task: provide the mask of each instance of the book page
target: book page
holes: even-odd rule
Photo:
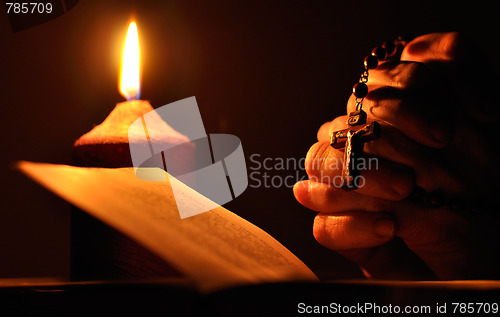
[[[135,176],[134,168],[87,168],[43,163],[19,162],[18,168],[33,179],[64,199],[145,246],[195,282],[203,292],[242,284],[300,280],[309,281],[318,279],[313,272],[293,254],[271,236],[261,229],[222,207],[185,219],[180,219],[173,193],[169,182],[144,181]],[[201,195],[184,185],[185,193],[182,199],[195,202],[194,195]],[[169,179],[173,182],[179,182],[174,178]]]

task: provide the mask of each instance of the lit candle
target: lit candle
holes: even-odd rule
[[[150,103],[144,100],[139,100],[140,92],[140,56],[138,30],[136,23],[132,22],[129,26],[123,51],[119,81],[119,92],[128,100],[118,104],[104,121],[82,136],[75,143],[73,149],[75,163],[81,166],[102,167],[132,167],[132,161],[130,156],[129,143],[144,145],[143,132],[136,134],[130,133],[129,128],[136,119],[154,110]],[[187,138],[170,127],[158,115],[158,120],[152,120],[153,124],[147,127],[161,132],[162,139],[152,141],[167,144],[179,144],[190,141]]]
[[[128,130],[130,126],[137,119],[154,110],[148,101],[138,100],[140,93],[140,63],[138,33],[136,23],[132,22],[129,27],[123,53],[119,84],[119,91],[128,100],[118,104],[104,121],[82,136],[75,143],[73,149],[75,163],[80,166],[95,167],[132,167],[132,162],[128,143],[138,144],[148,148],[148,141],[144,139],[144,130],[136,135]],[[167,277],[180,275],[160,258],[131,239],[117,231],[101,223],[84,212],[74,210],[71,217],[72,243],[72,279],[99,279]],[[147,128],[160,130],[161,139],[153,141],[167,144],[172,143],[178,144],[189,140],[169,126],[158,116],[158,120],[151,120],[152,124]],[[153,111],[150,116],[157,114]]]

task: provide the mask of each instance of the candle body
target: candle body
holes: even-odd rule
[[[80,210],[73,208],[71,219],[71,262],[71,274],[73,280],[106,279],[121,279],[181,276],[181,275],[161,259],[131,239]],[[135,136],[133,131],[129,132],[130,125],[137,119],[154,110],[152,106],[146,101],[138,100],[119,103],[103,122],[81,137],[75,143],[72,152],[76,165],[87,167],[104,167],[108,168],[131,167],[132,163],[129,146],[129,142],[148,142],[139,136]],[[155,142],[178,143],[186,138],[159,120],[157,125],[148,128],[161,130],[164,138]],[[189,163],[185,157],[178,158]],[[188,157],[190,152],[183,156]],[[148,147],[147,143],[142,145]]]
[[[75,143],[73,147],[73,154],[75,162],[80,166],[99,167],[131,167],[132,163],[129,146],[129,142],[137,142],[142,143],[146,146],[145,141],[139,133],[135,134],[133,130],[129,136],[129,127],[135,120],[154,110],[149,102],[141,100],[133,100],[124,102],[117,104],[115,108],[101,124],[96,126],[90,131],[79,138]],[[169,127],[166,123],[160,119],[153,121],[154,125],[148,128],[162,131],[162,139],[152,141],[168,144],[177,144],[190,141],[186,137]]]

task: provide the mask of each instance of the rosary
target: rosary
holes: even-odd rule
[[[379,62],[399,59],[402,51],[407,42],[403,37],[399,37],[394,41],[386,41],[381,45],[372,50],[371,54],[364,59],[364,70],[360,77],[359,82],[354,85],[353,92],[357,109],[349,114],[347,124],[351,127],[349,128],[331,133],[330,143],[333,148],[338,149],[344,147],[344,152],[343,165],[341,173],[342,185],[342,189],[346,191],[358,189],[362,170],[358,167],[363,163],[363,151],[364,143],[377,139],[380,135],[381,130],[381,126],[376,120],[366,126],[367,113],[362,109],[364,99],[368,93],[368,86],[365,84],[368,82],[369,70],[377,68]]]
[[[403,49],[410,39],[400,36],[395,41],[387,41],[372,50],[371,54],[365,57],[364,62],[364,70],[360,77],[359,81],[353,87],[356,109],[348,115],[347,123],[350,127],[346,129],[332,132],[330,140],[330,144],[333,148],[338,149],[344,148],[344,154],[341,174],[342,184],[342,189],[346,191],[355,190],[359,188],[361,172],[360,166],[364,166],[363,161],[363,148],[365,143],[375,140],[380,136],[381,131],[381,127],[380,123],[376,121],[366,124],[367,116],[366,112],[362,109],[364,99],[368,94],[368,86],[365,84],[368,82],[369,70],[376,69],[380,62],[392,60],[399,60]],[[408,198],[413,203],[418,206],[426,208],[437,208],[446,207],[466,217],[473,217],[479,215],[487,215],[496,212],[496,207],[479,202],[469,202],[456,197],[454,198],[446,197],[439,191],[429,193],[417,185]]]

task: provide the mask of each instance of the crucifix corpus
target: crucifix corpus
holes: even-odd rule
[[[393,41],[387,41],[372,50],[371,54],[365,57],[364,62],[364,69],[359,80],[353,87],[353,93],[355,97],[356,111],[349,113],[347,123],[351,128],[332,132],[330,145],[336,149],[344,148],[344,156],[342,172],[341,176],[342,180],[342,188],[345,190],[356,190],[359,186],[359,179],[361,172],[358,163],[363,163],[363,151],[364,143],[377,139],[380,135],[381,125],[375,121],[366,126],[367,114],[362,109],[364,99],[368,94],[369,90],[368,85],[369,70],[373,70],[377,68],[379,64],[391,60],[398,60],[409,39],[401,36]]]
[[[381,127],[379,123],[375,121],[365,125],[366,121],[366,114],[362,109],[354,112],[350,113],[348,123],[352,127],[342,130],[333,132],[331,136],[331,146],[336,149],[344,148],[343,166],[341,174],[342,182],[342,189],[346,191],[358,189],[359,185],[359,177],[361,174],[361,170],[358,166],[362,166],[364,157],[363,152],[364,143],[377,139],[380,135]]]

